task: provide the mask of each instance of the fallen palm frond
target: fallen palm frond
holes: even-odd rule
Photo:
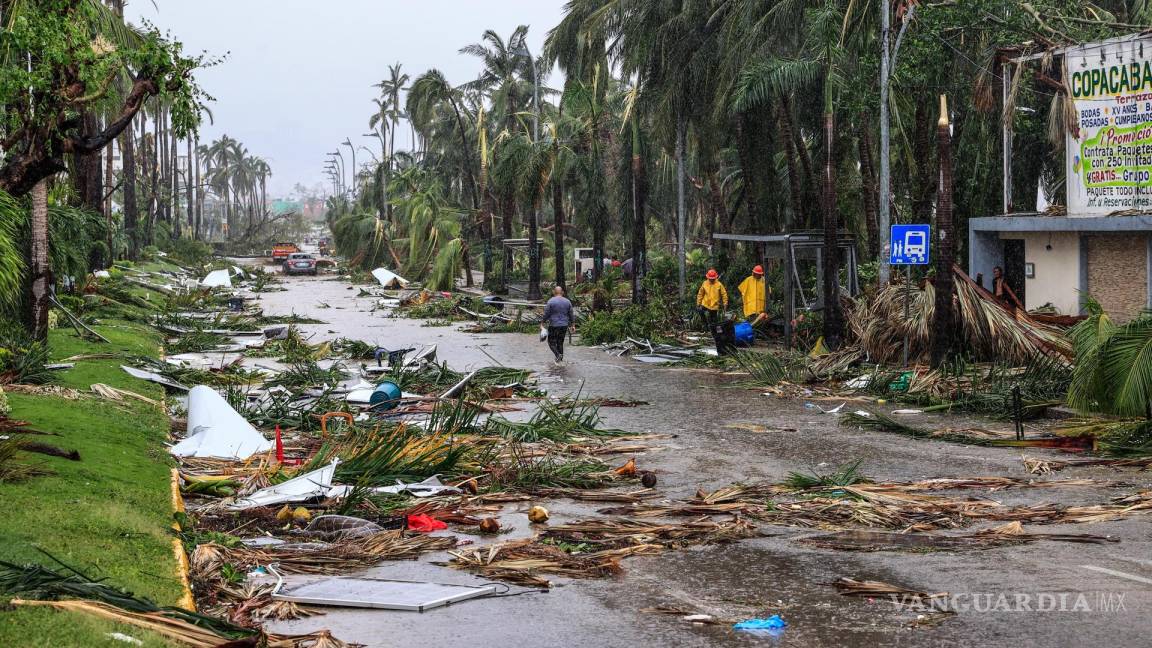
[[[651,489],[645,489],[629,492],[621,492],[567,488],[541,488],[530,492],[533,496],[549,498],[567,498],[580,501],[603,502],[637,503],[658,497],[658,493]]]
[[[115,401],[121,402],[126,398],[132,398],[158,407],[163,406],[161,402],[144,396],[134,392],[113,387],[105,384],[98,383],[91,385],[91,391],[96,394],[104,398]]]
[[[474,571],[484,577],[532,587],[550,587],[550,582],[538,574],[548,574],[573,578],[593,578],[614,575],[622,572],[619,562],[622,557],[642,552],[651,553],[654,548],[633,547],[627,552],[606,551],[584,554],[569,553],[560,547],[536,543],[533,539],[528,539],[464,551],[451,551],[453,558],[450,565],[456,568]]]
[[[1142,491],[1131,495],[1115,498],[1108,504],[1080,506],[1063,506],[1055,504],[1043,504],[1030,506],[990,508],[979,512],[973,512],[972,516],[991,520],[1035,524],[1096,523],[1121,519],[1134,515],[1143,515],[1152,512],[1152,491]]]
[[[914,438],[936,440],[973,445],[989,445],[994,442],[990,439],[978,437],[958,431],[950,430],[930,430],[906,424],[878,412],[849,412],[840,418],[840,425],[854,425],[859,427],[898,434]]]
[[[293,602],[274,600],[272,595],[276,588],[276,584],[245,582],[237,585],[226,583],[216,589],[215,596],[223,602],[213,612],[223,612],[235,624],[245,627],[255,627],[270,621],[284,621],[300,619],[325,614],[318,610],[301,606]]]
[[[1118,541],[1114,538],[1085,534],[1041,534],[1017,533],[1009,529],[993,529],[964,535],[943,535],[919,533],[900,533],[857,530],[841,531],[802,538],[800,542],[822,548],[846,551],[906,551],[920,553],[935,551],[980,550],[1044,540],[1096,544]]]
[[[257,645],[269,648],[352,648],[357,645],[338,640],[327,631],[320,631],[304,635],[275,635],[245,630],[248,635],[237,644],[234,637],[213,632],[177,618],[173,618],[162,613],[129,611],[101,602],[76,600],[56,601],[36,601],[13,599],[10,603],[15,606],[28,607],[48,607],[62,611],[79,612],[144,629],[190,648],[216,648],[227,645]]]
[[[716,523],[706,517],[680,524],[652,523],[626,519],[584,520],[562,525],[553,525],[543,532],[542,537],[575,543],[587,543],[599,546],[624,547],[637,544],[657,544],[668,547],[680,547],[699,544],[712,544],[759,536],[759,532],[754,525],[740,519]]]
[[[1145,469],[1152,465],[1152,457],[1125,459],[1091,458],[1061,460],[1053,459],[1043,459],[1025,456],[1021,459],[1030,474],[1045,474],[1062,470],[1069,467],[1105,466],[1118,468],[1123,467],[1136,467]]]
[[[484,469],[488,473],[491,486],[495,489],[516,489],[530,491],[551,487],[585,489],[600,488],[620,480],[603,461],[593,458],[568,459],[549,454],[542,457],[526,456],[519,444],[511,444],[507,450],[510,454],[504,457],[495,458],[484,462]]]
[[[689,501],[695,504],[714,504],[738,502],[748,502],[758,504],[765,503],[769,496],[782,492],[782,489],[770,484],[758,484],[752,485],[736,484],[708,492],[698,489],[694,499]]]
[[[841,487],[871,481],[859,473],[859,467],[863,460],[856,461],[842,466],[835,472],[822,475],[817,473],[805,474],[807,473],[790,472],[784,481],[784,485],[795,490],[803,490],[820,489]]]
[[[150,600],[139,597],[128,591],[88,577],[73,568],[67,568],[70,573],[60,573],[37,564],[21,565],[0,561],[0,594],[16,597],[30,597],[38,600],[57,601],[64,599],[83,599],[83,601],[60,601],[64,603],[89,603],[116,613],[124,612],[144,615],[179,623],[217,638],[215,645],[221,643],[220,637],[236,639],[253,635],[253,631],[235,626],[224,621],[178,608],[160,606]]]
[[[1086,534],[1051,534],[1026,532],[1019,520],[996,527],[976,532],[971,537],[1007,538],[1013,540],[1035,541],[1040,540],[1062,541],[1067,542],[1097,544],[1106,542],[1117,543],[1120,539],[1109,536],[1101,536]]]
[[[653,504],[641,504],[630,506],[610,507],[597,510],[600,514],[615,515],[625,515],[639,518],[652,517],[685,516],[704,516],[738,514],[748,514],[756,512],[762,508],[749,503],[738,502],[715,504],[674,503],[665,505]]]
[[[975,360],[1004,361],[1024,366],[1041,355],[1066,362],[1073,357],[1072,343],[1060,329],[1035,321],[1024,311],[1010,311],[961,271],[955,269],[956,298],[959,304],[965,351]],[[925,283],[922,288],[899,284],[891,284],[883,287],[868,300],[857,305],[855,317],[851,320],[860,345],[871,361],[883,364],[897,364],[901,359],[905,336],[909,341],[909,358],[914,362],[926,362],[932,335],[931,327],[935,309],[935,292],[932,283]],[[906,294],[910,304],[910,317],[904,317],[904,305]]]
[[[489,419],[488,431],[513,442],[530,443],[545,440],[557,442],[564,442],[579,438],[623,436],[628,434],[621,430],[599,428],[602,418],[599,412],[600,406],[577,398],[563,398],[555,403],[548,400],[541,401],[537,411],[528,422],[515,422],[495,417]]]
[[[1127,485],[1127,483],[1092,479],[1080,479],[1039,481],[1026,479],[1003,477],[970,477],[968,478],[943,478],[909,482],[880,482],[869,484],[865,488],[872,491],[883,492],[889,491],[904,492],[973,489],[985,489],[993,491],[1015,488],[1104,487],[1113,488]]]
[[[326,442],[302,471],[306,472],[324,467],[338,457],[342,460],[336,470],[335,480],[340,483],[379,486],[394,484],[397,479],[408,480],[440,474],[452,474],[471,447],[455,439],[451,432],[439,432],[427,435],[404,424],[399,424],[392,427],[367,430],[356,428],[350,429],[339,439]]]
[[[1122,419],[1120,420],[1097,420],[1075,421],[1054,431],[1056,435],[1067,438],[1078,438],[1090,440],[1094,450],[1113,455],[1133,455],[1146,456],[1152,454],[1152,419]]]
[[[879,398],[896,400],[921,406],[927,411],[965,411],[1003,420],[1015,418],[1018,413],[1021,418],[1029,419],[1041,416],[1051,407],[1059,405],[1064,399],[1073,375],[1066,362],[1044,357],[1039,357],[1022,368],[1011,363],[971,363],[961,358],[955,359],[936,369],[917,367],[905,369],[879,369],[860,378],[867,384],[860,388]],[[1015,407],[1018,392],[1020,408]]]
[[[36,476],[48,474],[47,470],[38,466],[27,464],[20,459],[21,441],[14,438],[1,438],[0,443],[0,483],[9,483],[21,481]]]
[[[985,500],[958,500],[941,497],[875,490],[865,483],[841,488],[837,492],[840,496],[807,498],[791,502],[778,503],[773,507],[754,515],[758,519],[775,524],[826,529],[839,529],[859,527],[896,529],[921,531],[944,528],[958,528],[967,525],[976,512],[999,506],[997,503]]]
[[[948,597],[948,592],[930,593],[905,588],[880,581],[868,580],[859,580],[843,577],[831,584],[841,595],[871,598],[883,598],[896,599],[908,597],[918,599],[924,602],[929,602],[935,599]]]
[[[753,385],[762,386],[774,385],[790,377],[790,372],[783,362],[771,353],[750,351],[739,351],[731,356],[732,362],[743,372],[748,374],[749,378],[746,382]]]
[[[226,563],[245,570],[253,569],[261,565],[276,564],[279,570],[291,574],[331,574],[374,565],[382,561],[413,558],[427,552],[449,549],[456,545],[456,538],[445,536],[411,535],[401,531],[387,531],[345,542],[330,545],[276,546],[256,548],[243,546],[227,547],[215,544],[199,544],[191,557],[194,573],[210,578]]]

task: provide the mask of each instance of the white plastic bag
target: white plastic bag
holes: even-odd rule
[[[548,328],[542,324],[540,327],[539,336],[540,341],[546,341],[548,337]]]

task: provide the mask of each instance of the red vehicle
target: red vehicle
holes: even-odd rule
[[[283,263],[283,269],[286,275],[303,274],[308,274],[316,276],[318,273],[317,261],[313,255],[305,253],[291,253]]]
[[[296,245],[292,243],[279,243],[273,246],[271,258],[273,262],[284,262],[291,254],[300,252],[300,248]]]

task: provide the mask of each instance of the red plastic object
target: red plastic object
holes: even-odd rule
[[[277,463],[284,464],[284,450],[281,435],[281,431],[279,425],[276,425],[275,430],[275,444]]]
[[[446,529],[447,525],[442,521],[423,514],[408,515],[407,521],[409,530],[423,533]]]

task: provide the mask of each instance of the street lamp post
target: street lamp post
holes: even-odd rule
[[[351,187],[353,200],[355,200],[357,187],[358,183],[357,178],[359,171],[356,161],[356,149],[349,138],[347,136],[343,144],[349,148],[351,152],[352,160]]]
[[[346,192],[347,186],[345,179],[346,171],[346,165],[343,159],[342,154],[339,149],[333,152],[329,152],[328,154],[336,157],[339,161],[341,177],[341,183]]]

